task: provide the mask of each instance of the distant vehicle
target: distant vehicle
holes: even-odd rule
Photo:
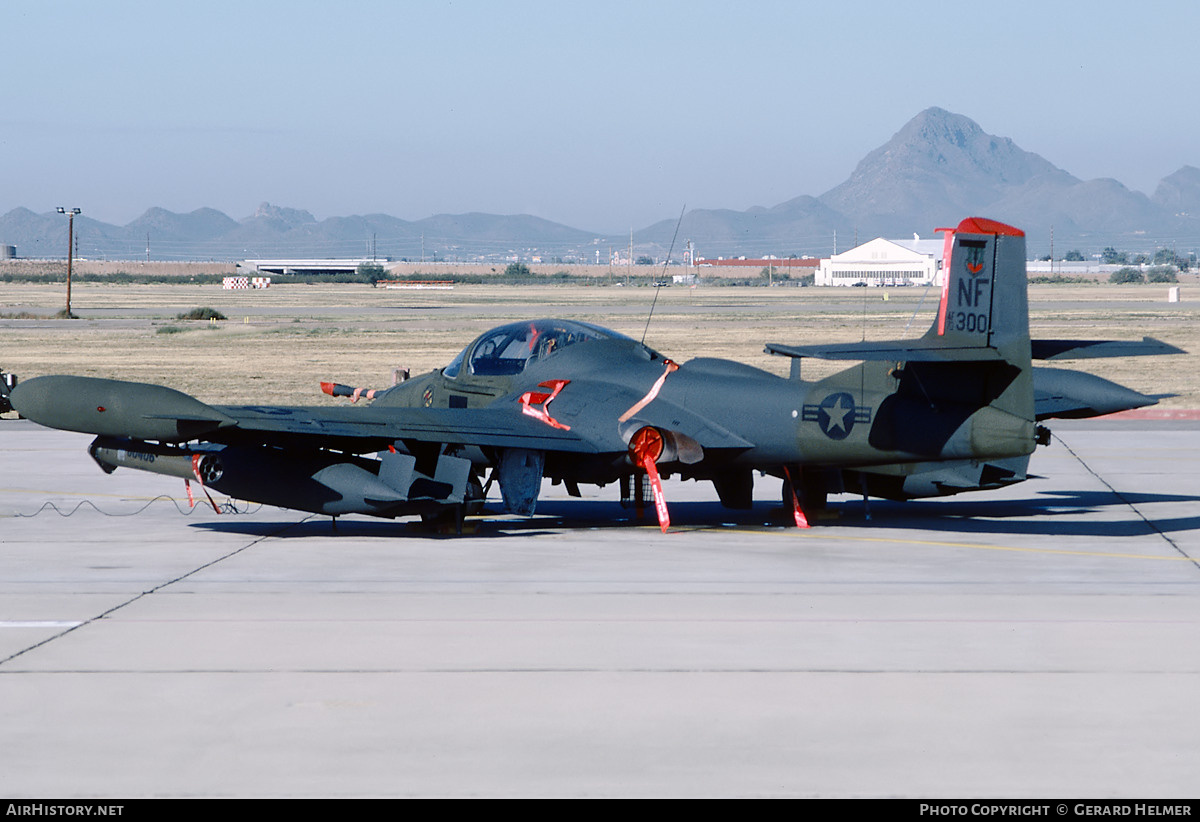
[[[1152,404],[1158,400],[1083,372],[1032,367],[1032,360],[1175,353],[1180,350],[1151,339],[1129,342],[1029,339],[1024,232],[994,221],[970,217],[953,230],[938,316],[924,336],[907,340],[798,346],[767,344],[767,353],[859,362],[817,382],[782,377],[738,362],[701,357],[679,364],[637,341],[598,326],[569,320],[540,319],[502,324],[473,340],[445,367],[377,392],[327,382],[321,387],[330,395],[372,399],[371,407],[212,406],[163,386],[72,376],[46,376],[22,381],[10,394],[21,414],[50,427],[98,434],[88,451],[105,472],[123,466],[180,477],[236,498],[328,515],[356,513],[387,517],[417,514],[456,521],[481,506],[486,487],[497,481],[507,511],[532,516],[545,477],[561,483],[573,495],[581,484],[621,483],[639,501],[646,481],[663,531],[670,523],[662,476],[711,481],[724,506],[751,507],[756,471],[781,479],[783,501],[800,527],[831,493],[854,492],[900,500],[1003,487],[1026,479],[1030,454],[1050,437],[1039,421],[1057,417],[1089,417]]]

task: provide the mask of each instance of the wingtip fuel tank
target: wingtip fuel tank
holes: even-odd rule
[[[237,425],[234,419],[186,394],[164,386],[79,376],[56,375],[33,378],[22,382],[12,389],[10,399],[15,409],[23,416],[45,426],[65,430],[164,442],[182,442],[220,428]]]

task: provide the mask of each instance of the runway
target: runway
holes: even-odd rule
[[[1200,423],[1184,421],[1058,422],[1030,468],[1041,477],[1002,491],[902,504],[834,497],[837,517],[806,531],[783,527],[776,481],[761,481],[754,512],[725,512],[707,484],[667,482],[673,530],[631,520],[609,487],[577,501],[548,485],[532,521],[491,513],[460,538],[367,518],[328,519],[241,503],[236,514],[188,507],[181,481],[123,469],[106,477],[84,452],[90,438],[0,419],[0,795],[11,797],[489,796],[1194,797],[1200,792],[1200,640]]]

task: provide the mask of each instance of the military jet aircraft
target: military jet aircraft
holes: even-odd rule
[[[1030,455],[1049,434],[1038,422],[1051,417],[1087,417],[1153,404],[1157,399],[1081,372],[1031,367],[1033,359],[1176,353],[1180,350],[1154,340],[1115,342],[1029,339],[1024,234],[1015,227],[972,217],[945,231],[944,280],[937,318],[926,334],[909,340],[809,346],[767,345],[766,352],[794,358],[790,379],[738,362],[703,357],[679,364],[635,340],[591,324],[550,319],[514,322],[483,333],[445,367],[378,392],[325,383],[326,393],[370,399],[370,405],[327,407],[212,406],[167,387],[73,376],[46,376],[23,381],[10,392],[19,413],[49,427],[98,434],[88,451],[103,470],[128,467],[181,477],[231,497],[337,517],[341,514],[451,516],[458,522],[485,498],[484,482],[497,481],[506,510],[532,516],[544,477],[564,483],[571,494],[582,484],[622,483],[623,497],[635,497],[647,484],[663,531],[670,523],[661,479],[665,476],[711,481],[722,504],[734,508],[751,507],[754,471],[781,478],[783,501],[801,527],[831,493],[853,492],[899,500],[997,488],[1025,480]],[[811,383],[800,378],[799,363],[805,356],[858,361],[843,371]]]

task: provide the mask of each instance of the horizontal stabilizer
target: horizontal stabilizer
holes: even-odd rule
[[[766,353],[795,358],[806,357],[833,360],[920,362],[997,362],[1004,359],[995,348],[962,346],[947,346],[929,338],[921,338],[908,341],[865,342],[829,345],[791,346],[768,343],[765,348]]]
[[[791,346],[767,343],[766,353],[796,358],[806,357],[833,360],[938,362],[936,361],[979,362],[997,361],[1003,358],[994,349],[970,347],[949,347],[932,344],[928,337],[909,341],[860,342],[830,345]],[[1089,340],[1067,340],[1045,339],[1031,341],[1031,357],[1038,360],[1061,360],[1161,355],[1187,353],[1181,349],[1151,337],[1145,337],[1140,341]]]
[[[1140,341],[1034,339],[1031,343],[1033,360],[1059,360],[1176,354],[1186,353],[1181,349],[1150,337],[1145,337]]]

